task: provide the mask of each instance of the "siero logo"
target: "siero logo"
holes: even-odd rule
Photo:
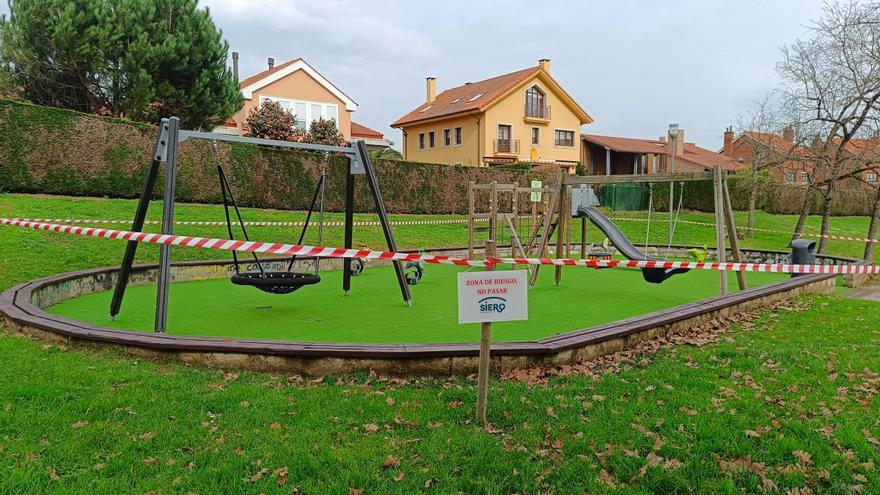
[[[503,313],[506,307],[507,300],[503,298],[494,296],[491,296],[478,300],[480,313]]]

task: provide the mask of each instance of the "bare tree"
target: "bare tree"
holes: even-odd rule
[[[826,3],[822,18],[810,25],[810,39],[797,41],[783,49],[783,59],[776,68],[783,80],[783,103],[787,111],[796,116],[798,126],[806,131],[803,136],[813,135],[812,143],[805,147],[812,163],[811,187],[805,191],[805,206],[794,235],[799,236],[809,210],[809,189],[816,189],[822,196],[822,234],[828,234],[832,202],[840,179],[849,175],[854,164],[851,156],[846,152],[849,142],[855,137],[866,122],[877,117],[880,107],[880,67],[877,56],[880,51],[880,4],[850,1]],[[819,252],[824,252],[828,238],[820,239]]]
[[[747,223],[747,237],[753,237],[755,220],[755,215],[762,178],[773,169],[789,163],[796,158],[797,143],[793,139],[794,129],[783,122],[777,100],[778,92],[771,92],[758,102],[753,111],[741,117],[738,124],[740,145],[745,148],[740,151],[752,158],[749,171],[750,187]]]

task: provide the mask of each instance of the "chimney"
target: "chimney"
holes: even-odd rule
[[[233,72],[236,82],[240,81],[239,80],[239,52],[233,50],[232,55]]]
[[[274,58],[270,57],[268,59],[268,68],[271,69],[274,67],[274,62],[275,62]]]
[[[543,58],[539,60],[539,68],[542,69],[545,73],[549,74],[550,72],[550,59],[547,58]]]
[[[675,151],[676,155],[681,155],[684,153],[685,133],[684,129],[679,128],[676,138],[675,143]]]
[[[435,101],[436,97],[436,77],[426,77],[426,103],[431,104]]]
[[[733,147],[734,133],[733,128],[734,127],[730,126],[724,130],[723,145],[723,149],[722,154],[728,157],[732,157],[733,153]]]
[[[789,127],[786,127],[783,131],[783,140],[787,142],[792,143],[794,142],[794,132],[793,128]]]

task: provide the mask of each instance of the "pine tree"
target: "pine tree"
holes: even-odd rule
[[[36,103],[150,122],[164,116],[177,115],[187,128],[210,128],[228,118],[242,106],[242,100],[238,85],[226,64],[228,45],[211,19],[207,9],[198,9],[197,0],[9,0],[10,16],[0,19],[2,34],[2,60],[25,97]]]

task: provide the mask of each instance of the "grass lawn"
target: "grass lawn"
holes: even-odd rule
[[[421,493],[554,494],[611,493],[880,493],[880,402],[877,398],[880,366],[880,312],[876,303],[816,296],[770,312],[706,346],[685,345],[616,361],[591,373],[553,377],[545,384],[531,385],[514,380],[492,381],[489,402],[492,429],[474,425],[475,382],[464,379],[390,379],[361,375],[310,380],[295,376],[227,372],[147,362],[109,350],[68,350],[14,336],[0,335],[0,358],[4,373],[0,386],[0,494],[71,493],[298,493],[321,494]],[[125,243],[3,227],[0,231],[0,289],[41,276],[82,268],[117,264]],[[135,202],[123,200],[0,195],[0,216],[131,218]],[[464,245],[463,226],[399,226],[395,233],[402,247]],[[178,205],[179,219],[216,220],[223,214],[217,206]],[[711,228],[679,225],[676,242],[713,243]],[[578,302],[558,314],[586,313],[611,303],[629,305],[633,297]],[[867,218],[833,219],[836,234],[865,235]],[[744,245],[785,250],[787,235],[760,234]],[[790,229],[796,219],[760,214],[759,227]],[[296,212],[247,211],[252,221],[301,218]],[[254,229],[256,239],[283,240],[294,238],[288,229]],[[226,256],[210,251],[175,249],[176,260]],[[381,247],[379,228],[360,228],[356,233],[371,247]],[[857,255],[863,247],[857,243],[831,243],[831,253]],[[185,234],[223,236],[223,228],[179,228]],[[644,224],[629,221],[620,225],[638,243]],[[157,248],[145,245],[139,252],[139,262],[156,262]],[[342,231],[327,228],[327,244],[338,243]],[[442,278],[429,269],[422,291]],[[665,230],[658,223],[651,240],[662,242]],[[710,215],[688,214],[685,218],[707,221]],[[624,271],[581,272],[597,277]],[[568,270],[564,284],[575,282],[575,270]],[[389,290],[388,303],[399,304],[395,291]],[[649,290],[650,285],[633,283],[632,290]]]
[[[168,332],[175,334],[317,341],[403,343],[479,341],[479,324],[460,326],[457,321],[456,275],[462,268],[445,265],[427,265],[425,276],[419,285],[411,287],[415,305],[411,308],[403,305],[391,266],[367,268],[361,276],[353,279],[353,289],[347,297],[341,293],[341,271],[323,271],[321,284],[303,288],[290,295],[271,295],[250,287],[237,286],[225,279],[171,284]],[[554,270],[545,266],[540,272],[537,286],[529,292],[529,320],[500,323],[493,327],[495,340],[532,340],[634,316],[717,295],[718,276],[716,272],[697,270],[670,278],[662,284],[645,283],[639,270],[607,269],[565,269],[561,286],[554,286]],[[49,308],[50,313],[113,327],[152,331],[156,296],[155,285],[129,287],[121,314],[111,323],[108,317],[111,290],[66,301]],[[785,275],[766,273],[748,273],[747,282],[755,286],[783,279]],[[728,281],[732,291],[736,290],[736,278],[731,276]]]
[[[880,364],[880,312],[874,302],[815,297],[798,304],[812,306],[805,310],[775,310],[711,345],[676,347],[622,361],[614,368],[600,368],[595,374],[555,377],[542,386],[507,380],[491,384],[489,408],[493,426],[489,431],[472,424],[475,384],[467,380],[388,380],[368,376],[328,377],[322,381],[246,372],[238,374],[145,362],[105,350],[70,351],[17,337],[0,337],[0,357],[5,369],[0,391],[0,493],[310,493],[541,493],[564,494],[601,493],[880,493],[880,402],[877,398]]]

